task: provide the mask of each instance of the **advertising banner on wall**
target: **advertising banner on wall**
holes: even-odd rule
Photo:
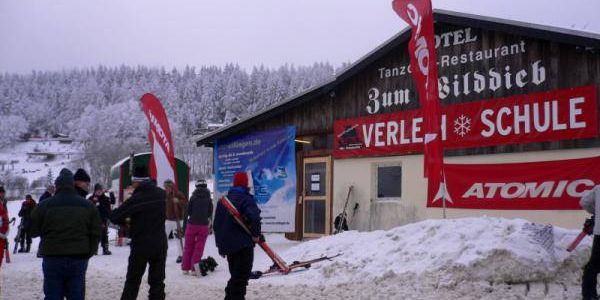
[[[598,136],[598,121],[596,85],[578,87],[495,99],[442,106],[441,132],[444,149],[456,149],[509,144],[520,144],[571,139],[593,138]],[[422,152],[424,137],[422,126],[423,118],[421,110],[408,110],[395,113],[372,115],[354,119],[337,120],[334,124],[334,158],[370,156],[384,156]]]
[[[491,164],[445,164],[447,190],[450,197],[446,201],[447,208],[492,209],[529,210],[580,210],[579,201],[584,192],[591,189],[595,185],[600,183],[600,157],[538,162]],[[435,196],[428,200],[428,207],[442,207],[441,197]],[[429,190],[429,195],[436,195],[436,191]]]
[[[295,135],[295,127],[287,127],[281,129],[259,132],[217,140],[214,148],[215,182],[215,189],[217,199],[226,194],[232,185],[234,173],[241,171],[251,174],[251,191],[254,195],[261,210],[263,232],[295,232],[296,186]]]

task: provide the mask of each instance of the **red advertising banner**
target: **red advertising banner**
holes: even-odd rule
[[[168,179],[172,180],[176,184],[173,186],[178,186],[175,169],[175,161],[174,146],[168,121],[165,111],[159,100],[153,94],[147,93],[142,96],[141,101],[142,109],[148,120],[150,126],[149,135],[149,139],[152,150],[150,161],[150,173],[152,178],[156,179],[159,186],[164,187],[164,181]]]
[[[436,187],[442,179],[443,157],[442,143],[440,133],[440,110],[438,88],[437,60],[436,56],[432,7],[430,0],[394,0],[392,5],[394,10],[411,28],[412,34],[408,43],[411,65],[416,67],[412,73],[417,88],[422,111],[425,117],[423,121],[424,141],[424,169],[426,177],[432,179]]]
[[[527,210],[568,210],[581,209],[579,201],[583,193],[600,183],[600,157],[552,161],[522,163],[484,164],[445,164],[446,185],[449,195],[446,199],[446,207],[451,208]],[[428,193],[435,196],[428,200],[427,207],[442,207],[441,195],[436,195],[436,191],[430,189]]]
[[[594,85],[586,86],[524,95],[445,106],[442,110],[441,132],[444,148],[458,149],[506,144],[515,144],[598,137],[597,91]],[[417,153],[423,151],[424,134],[422,127],[423,119],[421,109],[394,113],[368,116],[354,119],[337,120],[334,124],[334,157],[339,158]]]

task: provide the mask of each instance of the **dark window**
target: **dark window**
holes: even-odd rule
[[[377,169],[377,198],[401,198],[402,174],[402,166],[379,166]]]

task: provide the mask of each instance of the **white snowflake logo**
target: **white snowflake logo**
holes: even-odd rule
[[[462,114],[461,115],[461,116],[454,120],[454,132],[462,137],[464,137],[467,133],[471,131],[471,119],[466,116]]]

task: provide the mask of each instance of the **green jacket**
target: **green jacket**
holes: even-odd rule
[[[34,209],[31,215],[31,221],[30,234],[34,237],[41,236],[40,249],[40,254],[44,256],[86,256],[91,257],[97,252],[101,229],[101,223],[98,211],[91,202],[79,196],[73,188],[63,188],[57,191],[55,195],[41,203]]]

